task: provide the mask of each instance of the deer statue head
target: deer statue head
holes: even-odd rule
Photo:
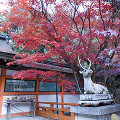
[[[91,65],[91,61],[88,59],[90,63],[89,62],[89,67],[87,69],[82,66],[80,62],[79,55],[78,57],[79,65],[80,65],[83,70],[84,71],[79,71],[82,75],[83,73],[83,77],[90,77],[92,75],[93,71],[90,69]]]

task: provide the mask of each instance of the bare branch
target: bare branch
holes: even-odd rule
[[[100,0],[99,1],[99,10],[102,21],[103,22],[104,30],[105,32],[105,24],[104,20],[102,16],[101,7]]]

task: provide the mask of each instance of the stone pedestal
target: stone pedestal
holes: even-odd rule
[[[71,106],[70,111],[71,112],[75,113],[75,120],[111,120],[111,115],[114,114],[118,115],[120,118],[120,104],[116,104],[112,105],[108,105],[96,107],[87,107],[75,106]]]
[[[107,104],[111,104],[114,103],[113,96],[114,95],[108,94],[83,94],[81,95],[80,96],[80,101],[78,103],[79,105],[84,106],[95,106]]]

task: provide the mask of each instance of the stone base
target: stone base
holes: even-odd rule
[[[80,96],[80,101],[88,101],[101,100],[109,100],[113,99],[113,95],[109,94],[83,94],[81,95]]]
[[[114,100],[99,100],[95,101],[80,101],[77,103],[81,106],[93,106],[106,105],[114,103]]]
[[[95,106],[107,104],[111,104],[114,103],[113,96],[114,95],[108,94],[84,94],[80,95],[80,101],[77,103],[81,106]]]
[[[75,106],[71,106],[70,108],[70,112],[76,113],[75,114],[75,120],[111,120],[111,115],[114,114],[118,115],[120,118],[120,104],[115,104],[113,105],[108,105],[96,107],[87,107]]]

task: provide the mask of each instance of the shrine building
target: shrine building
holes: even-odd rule
[[[34,79],[33,78],[29,79],[22,80],[18,79],[13,79],[12,74],[21,70],[26,70],[31,68],[30,66],[14,65],[7,66],[6,64],[14,60],[13,58],[16,54],[12,49],[9,41],[12,40],[8,37],[10,36],[2,35],[0,33],[0,118],[8,117],[10,116],[29,115],[31,114],[38,115],[46,117],[55,118],[74,119],[74,112],[69,115],[65,114],[66,113],[70,113],[70,106],[78,105],[79,97],[79,93],[77,89],[76,88],[76,92],[74,96],[72,94],[69,90],[65,91],[64,92],[63,86],[58,85],[57,81],[56,83],[50,82],[41,82],[42,77],[40,75],[38,76]],[[56,70],[66,74],[68,80],[74,80],[73,76],[72,71],[69,67],[65,66],[61,68],[59,65],[55,65],[47,63],[45,64],[38,63],[38,69],[43,70]],[[55,78],[51,78],[55,80],[57,79]],[[51,110],[50,108],[55,108]],[[43,66],[47,66],[48,67],[43,67]],[[58,113],[59,110],[59,115]]]

